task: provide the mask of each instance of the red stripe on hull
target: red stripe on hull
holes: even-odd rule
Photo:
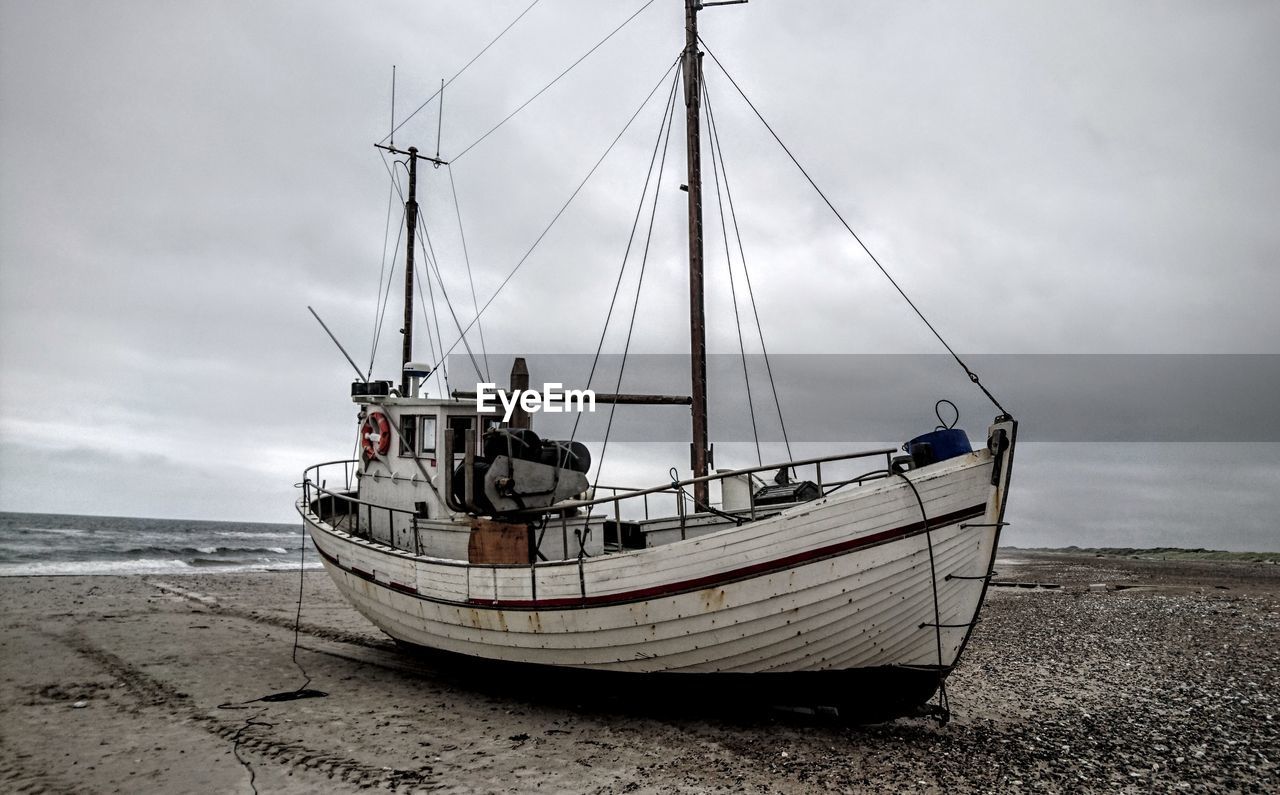
[[[695,591],[792,568],[879,544],[916,535],[925,531],[927,525],[923,521],[788,556],[702,577],[611,594],[538,600],[497,600],[469,599],[468,604],[483,606],[523,609],[562,608],[632,602]],[[934,518],[928,525],[930,530],[980,515],[985,511],[985,504]]]
[[[697,578],[616,593],[577,597],[567,597],[538,600],[501,600],[469,599],[465,602],[432,598],[409,586],[393,583],[384,584],[376,581],[372,574],[356,568],[342,565],[337,558],[316,547],[323,558],[336,567],[368,581],[427,600],[449,604],[506,609],[560,609],[628,603],[664,596],[676,595],[773,573],[885,543],[906,538],[982,515],[986,509],[985,503],[933,518],[928,523],[921,521],[799,553]]]

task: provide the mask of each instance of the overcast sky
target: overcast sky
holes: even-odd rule
[[[388,202],[388,172],[373,146],[391,127],[391,65],[397,65],[396,118],[403,119],[530,3],[28,2],[0,0],[0,509],[292,522],[293,485],[306,465],[351,454],[350,369],[305,309],[312,304],[363,366],[369,361]],[[758,0],[701,14],[702,36],[856,230],[958,351],[974,354],[1279,354],[1280,230],[1279,4],[1264,2],[885,3]],[[681,1],[657,0],[559,83],[473,149],[475,141],[645,3],[543,0],[446,90],[440,148],[451,169],[423,169],[420,195],[447,290],[464,325],[473,314],[449,175],[452,170],[479,301],[487,301],[684,46]],[[1078,442],[1026,444],[1012,500],[1011,543],[1159,544],[1276,549],[1280,444],[1220,444],[1199,436],[1195,444]],[[705,67],[770,353],[938,353],[938,345],[781,154],[707,56]],[[488,350],[507,353],[591,353],[598,339],[661,118],[663,85],[583,192],[483,316]],[[679,353],[687,334],[679,129],[668,158],[632,350]],[[708,186],[708,338],[714,352],[738,347],[714,200]],[[945,364],[901,440],[932,427],[932,395],[969,400],[963,424],[978,437],[991,417],[959,370]],[[682,445],[628,445],[638,461],[626,476],[658,479],[688,458]],[[431,104],[396,133],[395,143],[435,153],[439,104]],[[390,310],[374,372],[393,379],[398,359],[398,299]],[[620,352],[626,328],[614,321],[605,350]],[[1212,408],[1226,425],[1239,415],[1229,400]],[[458,336],[444,308],[438,324],[448,345]],[[455,366],[453,387],[470,388],[474,374]],[[803,398],[810,384],[788,383],[782,397]],[[534,373],[534,380],[572,380],[576,374]],[[425,360],[427,326],[418,325],[419,357]]]

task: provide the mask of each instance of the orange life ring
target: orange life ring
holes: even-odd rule
[[[360,439],[365,458],[369,460],[385,455],[390,448],[391,436],[390,424],[385,413],[377,412],[369,414],[362,427]]]

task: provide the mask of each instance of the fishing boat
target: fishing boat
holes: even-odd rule
[[[407,170],[404,338],[399,382],[361,377],[352,384],[358,455],[307,468],[297,508],[329,575],[345,598],[378,628],[402,644],[509,664],[608,674],[621,680],[656,677],[691,692],[727,680],[743,694],[781,694],[850,711],[903,714],[945,697],[945,682],[969,640],[989,582],[1004,519],[1018,424],[1002,407],[975,450],[963,430],[943,424],[898,446],[713,471],[707,432],[706,344],[702,289],[702,64],[697,14],[712,4],[685,0],[686,45],[678,60],[686,112],[691,362],[690,395],[592,394],[600,403],[688,406],[692,440],[689,468],[647,488],[615,488],[591,483],[591,449],[577,440],[543,440],[520,398],[531,393],[525,360],[517,359],[502,399],[513,408],[509,416],[479,410],[476,392],[422,395],[436,364],[415,363],[412,348],[417,165],[442,160],[381,143]],[[957,355],[971,381],[991,395]],[[568,389],[557,400],[584,399]]]

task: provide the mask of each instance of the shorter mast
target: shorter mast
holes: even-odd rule
[[[400,392],[403,397],[417,397],[410,394],[410,377],[406,369],[412,358],[414,255],[416,226],[418,206],[416,200],[417,160],[417,147],[409,147],[409,185],[408,198],[405,204],[407,246],[406,251],[403,337],[402,350],[401,385]]]
[[[412,352],[414,265],[414,260],[418,205],[416,198],[417,162],[423,160],[430,162],[437,166],[449,164],[435,157],[419,155],[416,147],[409,147],[406,151],[387,145],[375,144],[375,147],[394,154],[407,156],[409,177],[408,197],[405,203],[406,233],[406,254],[404,308],[404,324],[401,330],[403,337],[400,395],[410,398],[411,378],[404,369],[413,359]]]

